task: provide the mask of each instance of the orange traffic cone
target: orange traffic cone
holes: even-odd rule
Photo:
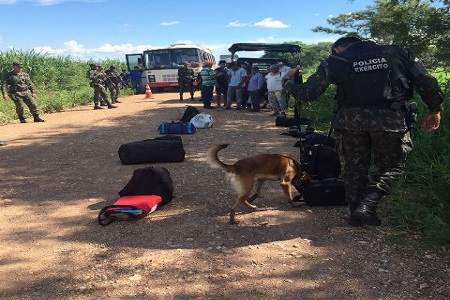
[[[146,94],[145,99],[152,99],[154,98],[149,84],[148,82],[146,85]]]

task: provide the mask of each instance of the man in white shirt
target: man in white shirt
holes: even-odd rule
[[[273,111],[272,116],[282,115],[286,115],[287,105],[285,89],[283,87],[283,77],[284,73],[280,73],[278,64],[272,64],[269,69],[270,72],[265,76],[266,84],[267,82],[268,96],[268,100],[272,107]]]

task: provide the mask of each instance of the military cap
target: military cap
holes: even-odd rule
[[[14,61],[13,64],[13,66],[23,66],[23,63],[16,61]]]

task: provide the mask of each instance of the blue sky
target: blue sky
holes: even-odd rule
[[[28,51],[33,50],[38,52],[82,59],[124,59],[124,53],[139,53],[146,49],[156,48],[178,43],[191,43],[206,46],[212,49],[217,58],[223,54],[229,54],[228,49],[231,44],[241,42],[281,43],[292,41],[301,41],[309,44],[324,41],[333,41],[338,37],[310,31],[316,26],[326,26],[327,17],[364,9],[369,5],[373,5],[375,1],[363,0],[280,0],[276,1],[260,0],[193,1],[179,0],[164,1],[144,0],[0,0],[0,52],[12,49]]]

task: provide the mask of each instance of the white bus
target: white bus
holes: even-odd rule
[[[182,67],[184,61],[188,61],[196,76],[203,66],[204,61],[213,61],[215,66],[215,58],[210,49],[198,45],[182,44],[174,44],[167,47],[149,50],[145,50],[142,54],[126,54],[126,62],[129,70],[132,70],[135,66],[139,66],[143,70],[142,77],[142,87],[145,89],[146,84],[149,83],[150,87],[155,89],[160,92],[167,87],[178,87],[178,68]],[[197,85],[196,81],[193,85]]]

